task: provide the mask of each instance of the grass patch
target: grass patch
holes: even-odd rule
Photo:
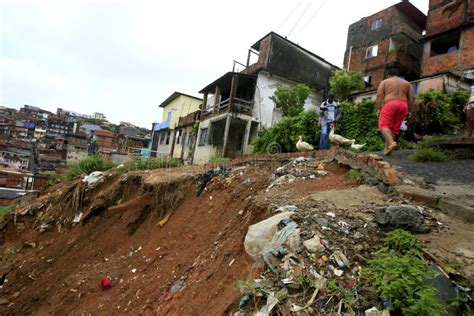
[[[1,224],[8,215],[10,211],[10,208],[5,206],[0,206],[0,222]]]
[[[350,182],[360,184],[363,182],[362,175],[361,171],[357,169],[352,169],[347,172],[346,177],[347,181]]]
[[[132,171],[147,170],[151,170],[165,168],[170,168],[183,166],[180,160],[172,158],[159,158],[151,157],[143,160],[137,160],[126,162],[120,170],[124,172]]]
[[[447,161],[449,158],[444,152],[438,149],[434,148],[418,148],[410,157],[412,160],[420,162],[440,162]]]
[[[211,163],[217,163],[224,162],[230,160],[230,158],[220,157],[222,156],[217,156],[212,158],[208,161]]]

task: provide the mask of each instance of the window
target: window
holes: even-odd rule
[[[160,133],[159,136],[159,140],[160,138],[159,144],[162,145],[164,144],[164,138],[165,140],[164,134]]]
[[[378,20],[374,20],[371,24],[371,30],[373,31],[381,28],[382,24],[382,19],[376,19]]]
[[[431,44],[431,51],[430,55],[431,57],[443,54],[454,52],[458,50],[459,49],[460,37],[460,32],[453,34],[432,41]]]
[[[203,128],[200,130],[199,141],[198,145],[201,146],[205,146],[207,142],[208,134],[208,128]]]
[[[378,50],[378,45],[374,45],[367,48],[366,55],[366,59],[372,58],[377,56]]]
[[[170,139],[170,133],[169,131],[166,135],[166,145],[169,145]]]

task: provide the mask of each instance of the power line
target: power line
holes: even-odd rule
[[[277,29],[277,31],[278,33],[281,28],[288,20],[301,5],[302,3],[302,1],[299,1],[293,8],[289,14],[282,22]]]
[[[317,15],[322,8],[325,4],[327,1],[328,0],[324,0],[321,4],[314,12],[310,19],[300,28],[296,36],[295,35],[296,39],[300,34],[310,23]]]
[[[293,31],[303,16],[304,15],[311,4],[311,0],[310,0],[300,16],[299,17],[294,25],[288,34],[287,36],[288,38]]]

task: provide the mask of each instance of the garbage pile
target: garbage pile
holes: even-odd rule
[[[391,217],[386,214],[397,214],[401,211],[417,211],[421,218],[417,218],[413,231],[428,231],[430,225],[439,229],[448,229],[440,223],[430,219],[428,210],[407,205],[395,206],[377,210],[360,208],[356,215],[344,213],[340,210],[331,210],[292,205],[283,205],[272,210],[273,216],[249,227],[244,243],[245,250],[264,270],[258,278],[250,281],[240,288],[243,294],[239,306],[242,310],[253,299],[255,306],[262,306],[256,315],[271,315],[272,311],[277,315],[295,314],[300,315],[330,315],[334,314],[357,315],[365,312],[365,315],[390,315],[388,310],[378,309],[374,306],[380,306],[380,300],[375,289],[368,282],[362,271],[382,242],[384,226],[398,223],[395,216]],[[386,216],[386,222],[380,222],[383,211]],[[429,220],[424,222],[423,215]],[[416,214],[408,213],[415,218]]]
[[[328,175],[328,171],[325,170],[325,165],[323,161],[314,159],[309,159],[302,157],[295,159],[288,163],[278,168],[274,172],[271,177],[271,182],[268,188],[272,188],[272,187],[287,183],[290,183],[296,180],[307,180],[314,179]]]

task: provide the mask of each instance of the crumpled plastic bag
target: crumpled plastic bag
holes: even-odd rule
[[[99,171],[95,171],[84,177],[83,182],[87,183],[87,185],[88,189],[92,189],[104,180],[104,176],[103,172]]]
[[[249,226],[244,242],[244,247],[247,253],[256,261],[263,264],[264,263],[260,255],[269,251],[269,247],[275,235],[278,231],[278,224],[283,220],[289,220],[295,212],[286,212],[284,213],[277,214],[271,217],[253,225]]]

